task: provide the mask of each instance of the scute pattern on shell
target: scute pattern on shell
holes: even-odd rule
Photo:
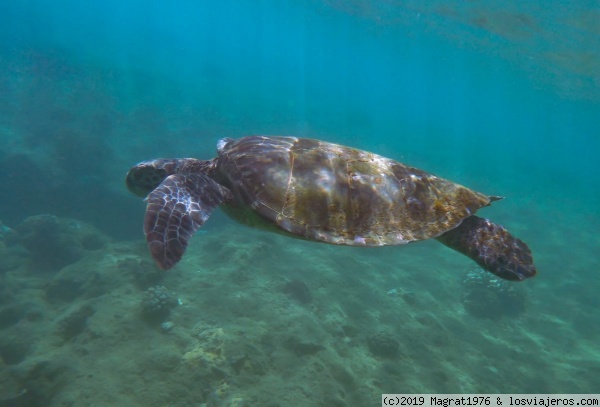
[[[436,237],[460,224],[462,220],[490,203],[490,197],[417,169],[375,154],[335,144],[309,139],[253,136],[231,141],[221,150],[216,171],[222,183],[230,189],[238,199],[261,215],[265,220],[273,222],[288,232],[309,239],[337,244],[375,246],[400,244]]]

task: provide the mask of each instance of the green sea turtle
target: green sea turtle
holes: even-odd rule
[[[403,245],[410,242],[433,238],[474,260],[483,268],[505,279],[522,280],[537,274],[530,251],[524,242],[513,236],[504,227],[473,215],[477,210],[501,198],[482,194],[423,171],[375,154],[335,144],[305,138],[251,136],[238,139],[222,139],[217,144],[218,157],[208,160],[200,160],[192,158],[162,159],[141,162],[128,172],[125,182],[132,193],[147,198],[144,230],[150,251],[159,267],[169,269],[181,259],[192,236],[205,222],[216,207],[220,206],[228,215],[242,223],[303,239],[340,245],[361,246]]]

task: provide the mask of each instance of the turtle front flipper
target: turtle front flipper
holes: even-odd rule
[[[484,269],[504,279],[520,281],[533,276],[537,273],[530,250],[524,242],[512,235],[503,227],[476,216],[471,216],[463,220],[459,226],[441,235],[437,239],[447,246],[469,257]]]
[[[214,209],[220,204],[231,200],[231,192],[206,175],[197,173],[185,174],[180,173],[169,176],[155,189],[148,196],[146,213],[144,223],[144,230],[150,251],[159,267],[166,270],[172,268],[182,257],[187,247],[189,240],[208,218]]]

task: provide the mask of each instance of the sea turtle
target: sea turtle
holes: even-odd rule
[[[502,197],[484,195],[421,170],[375,154],[344,146],[307,138],[251,136],[238,139],[224,138],[217,143],[218,157],[208,160],[190,158],[158,159],[141,162],[128,172],[126,182],[130,192],[147,199],[144,229],[150,252],[160,268],[169,270],[181,259],[191,237],[205,222],[216,207],[220,206],[228,215],[244,224],[273,231],[297,238],[340,245],[361,246],[403,245],[410,242],[433,238],[472,259],[483,268],[507,280],[522,280],[537,274],[530,251],[524,242],[513,236],[503,227],[474,215],[475,211]]]

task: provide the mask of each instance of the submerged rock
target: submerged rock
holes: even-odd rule
[[[25,264],[28,262],[29,254],[22,246],[16,245],[8,245],[0,238],[0,273],[8,271],[13,270]]]
[[[297,280],[293,280],[286,283],[283,288],[283,292],[295,300],[303,304],[307,304],[312,302],[312,294],[308,286],[303,281]]]
[[[174,327],[174,323],[170,321],[165,321],[167,322],[163,322],[160,326],[162,331],[166,333],[170,332]]]
[[[116,266],[120,273],[129,274],[133,277],[134,281],[138,287],[145,290],[153,286],[157,286],[163,279],[165,274],[152,263],[147,260],[143,259],[139,256],[133,255],[127,255],[116,260]]]
[[[94,314],[95,309],[89,305],[83,305],[67,315],[58,322],[58,330],[61,337],[66,341],[67,341],[84,332],[87,326],[87,321],[90,316]]]
[[[14,231],[12,229],[5,225],[0,221],[0,241],[2,241],[7,238],[10,238],[14,233]]]
[[[64,386],[72,382],[74,378],[73,371],[69,365],[57,359],[36,358],[28,362],[24,362],[13,370],[15,376],[15,380],[20,384],[17,395],[14,396],[13,400],[16,404],[6,404],[10,406],[44,406],[53,405],[52,401],[57,394],[60,394]]]
[[[86,252],[99,249],[105,246],[111,240],[92,226],[76,220],[65,218],[59,218],[53,215],[44,214],[29,217],[15,228],[15,233],[11,235],[7,242],[20,244],[30,252],[33,267],[37,270],[56,271],[79,260]]]
[[[9,365],[16,365],[22,362],[26,358],[30,351],[31,345],[30,341],[19,340],[15,337],[4,337],[0,342],[0,357],[4,364]]]
[[[373,355],[386,358],[394,358],[398,356],[400,352],[400,345],[398,340],[390,334],[385,332],[378,332],[368,337],[367,342],[369,349]]]
[[[305,356],[314,354],[320,351],[325,350],[325,348],[322,344],[294,336],[290,336],[285,342],[285,346],[294,353],[298,356]]]

